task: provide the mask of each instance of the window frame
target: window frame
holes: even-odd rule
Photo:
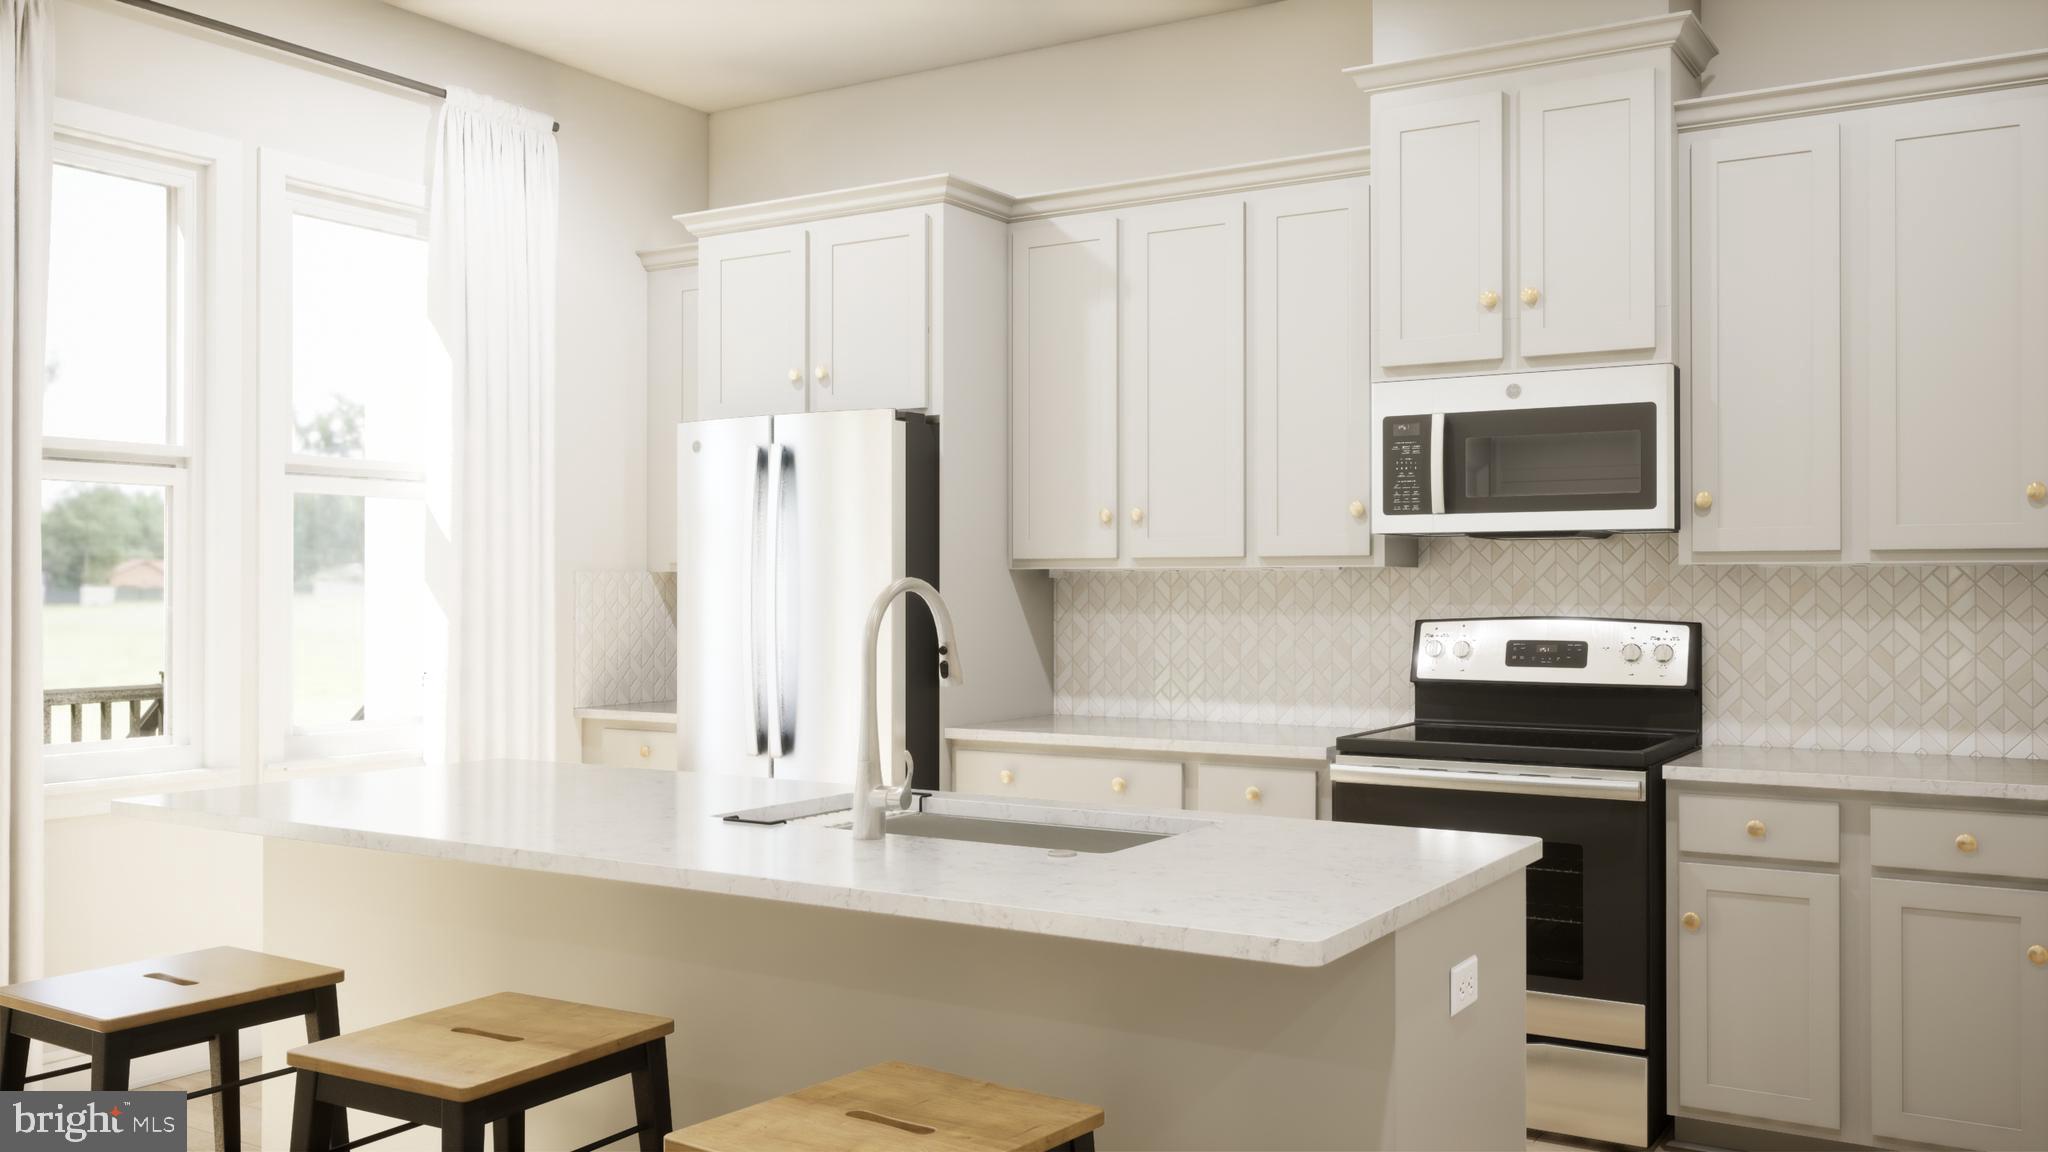
[[[259,150],[259,299],[266,303],[259,318],[258,360],[260,380],[256,437],[260,472],[259,535],[264,542],[259,560],[259,628],[263,666],[277,671],[261,679],[260,726],[262,778],[275,779],[321,769],[363,768],[423,762],[425,720],[380,723],[358,722],[304,729],[292,724],[292,604],[295,501],[300,493],[418,500],[430,512],[427,465],[380,460],[320,456],[296,451],[292,359],[292,218],[303,214],[425,240],[428,226],[425,185],[373,174],[269,148]]]

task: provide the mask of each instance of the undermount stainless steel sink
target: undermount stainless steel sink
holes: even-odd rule
[[[1044,849],[1049,851],[1098,854],[1116,852],[1166,838],[1164,834],[951,815],[921,811],[907,811],[888,816],[886,823],[887,836],[911,836]],[[851,829],[850,821],[833,823],[829,827]]]

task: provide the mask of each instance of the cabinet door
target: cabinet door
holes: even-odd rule
[[[1693,552],[1835,550],[1841,547],[1840,203],[1838,126],[1831,119],[1738,129],[1694,145],[1692,174],[1692,286],[1691,455],[1695,495],[1705,493],[1710,507],[1692,512]]]
[[[1519,284],[1511,306],[1518,314],[1518,349],[1524,357],[1652,348],[1656,345],[1654,71],[1645,69],[1523,88],[1518,94],[1519,203]]]
[[[927,377],[928,219],[923,209],[906,209],[822,222],[811,227],[811,409],[817,411],[874,408],[922,409],[928,405]]]
[[[2048,263],[2048,91],[1956,97],[1887,111],[1871,121],[1869,340],[1871,545],[1876,548],[2048,548],[2048,500],[2030,497],[2029,485],[2048,483],[2048,299],[2040,274]]]
[[[1379,202],[1373,244],[1377,271],[1375,348],[1381,366],[1407,366],[1495,360],[1502,358],[1503,193],[1502,93],[1490,92],[1452,99],[1382,108],[1375,103],[1372,135]]]
[[[2048,1149],[2048,965],[2032,961],[2030,947],[2048,947],[2048,892],[1883,879],[1872,880],[1872,1134],[1926,1143],[1981,1149]]]
[[[709,237],[700,244],[700,309],[702,341],[697,419],[805,412],[807,233],[799,226]]]
[[[1012,229],[1012,517],[1014,560],[1107,559],[1118,555],[1116,476],[1117,414],[1117,221],[1108,215],[1022,223]]]
[[[1122,221],[1120,420],[1121,487],[1127,504],[1126,553],[1134,557],[1238,557],[1244,554],[1244,503],[1245,337],[1243,200],[1231,198],[1186,202],[1132,212]]]
[[[1258,192],[1250,199],[1247,251],[1250,290],[1248,484],[1254,551],[1263,558],[1367,556],[1371,549],[1368,336],[1369,184],[1363,178],[1307,184]]]
[[[1836,875],[1680,862],[1678,914],[1698,917],[1696,926],[1678,932],[1679,1030],[1679,1100],[1685,1106],[1824,1128],[1839,1128],[1839,883]]]
[[[648,273],[647,448],[647,549],[649,570],[674,571],[677,561],[677,424],[684,419],[695,392],[698,311],[697,267],[687,266],[654,269]]]

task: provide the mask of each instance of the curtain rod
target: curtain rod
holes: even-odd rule
[[[309,59],[342,70],[445,100],[447,96],[446,89],[335,55],[152,0],[117,0],[124,4],[283,52]],[[555,122],[551,130],[559,133],[559,123]]]

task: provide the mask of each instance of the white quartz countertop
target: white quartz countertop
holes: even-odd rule
[[[576,719],[619,722],[676,724],[677,720],[677,702],[673,700],[664,701],[588,706],[574,709]]]
[[[1044,715],[946,728],[943,734],[948,740],[1025,747],[1154,753],[1185,756],[1222,756],[1327,763],[1327,753],[1337,737],[1359,730],[1355,727],[1343,728],[1061,715]]]
[[[1857,791],[1961,798],[2048,801],[2048,761],[1951,755],[1709,746],[1665,765],[1665,780],[1843,791]]]
[[[1541,842],[1526,837],[1206,813],[1152,812],[943,795],[926,801],[935,810],[1177,834],[1117,852],[1056,857],[1041,849],[901,836],[865,842],[818,822],[760,826],[725,822],[721,815],[776,804],[794,815],[842,808],[845,794],[824,783],[628,768],[492,760],[454,766],[395,769],[142,798],[114,805],[123,814],[242,833],[988,927],[1294,966],[1323,966],[1536,861]]]

